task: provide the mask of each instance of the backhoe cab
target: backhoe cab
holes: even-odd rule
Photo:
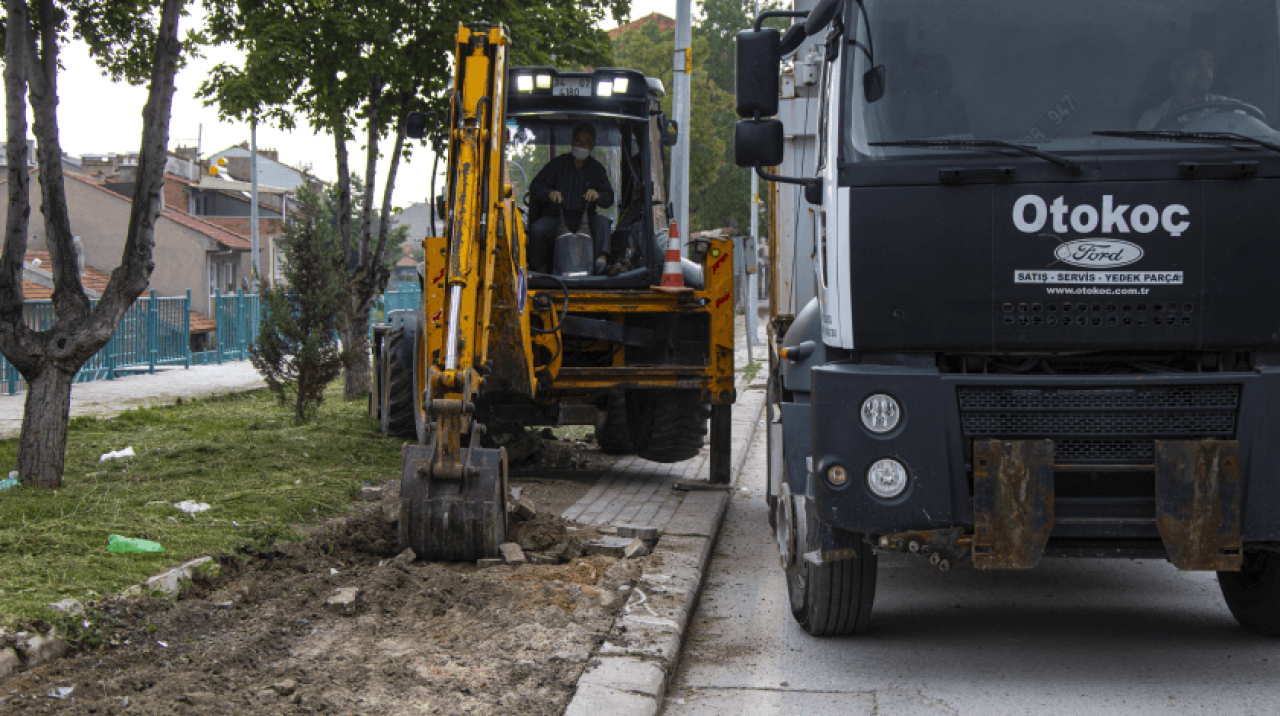
[[[674,127],[660,111],[661,83],[631,69],[601,69],[585,73],[560,72],[548,67],[506,67],[506,28],[479,24],[459,27],[453,101],[447,132],[448,172],[443,204],[444,233],[424,240],[423,301],[417,310],[394,313],[375,330],[376,410],[387,434],[414,435],[418,443],[403,450],[399,540],[425,560],[470,561],[497,556],[506,536],[506,451],[485,441],[486,427],[498,421],[528,425],[594,424],[603,450],[671,463],[697,456],[711,427],[711,480],[727,483],[733,379],[732,241],[706,238],[689,243],[689,259],[675,259],[663,178],[663,147],[671,144]],[[596,199],[586,200],[582,176],[561,177],[559,202],[549,199],[546,180],[539,190],[539,175],[556,161],[563,171],[592,171]],[[416,118],[416,134],[426,134],[426,118]],[[573,158],[574,146],[589,150],[590,158]],[[686,285],[670,291],[677,275]]]

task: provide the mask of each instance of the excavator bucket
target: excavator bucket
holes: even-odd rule
[[[472,448],[460,479],[433,477],[432,470],[437,439],[432,434],[425,445],[406,445],[403,450],[399,521],[399,543],[401,549],[412,548],[419,558],[430,561],[474,562],[480,559],[500,557],[499,545],[506,541],[506,524],[507,464],[505,450]]]

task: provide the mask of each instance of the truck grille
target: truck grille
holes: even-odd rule
[[[1055,441],[1055,462],[1062,464],[1152,464],[1155,439],[1234,438],[1240,391],[1239,385],[1176,386],[1172,387],[1099,388],[1062,388],[958,387],[962,430],[966,438],[1051,439]]]

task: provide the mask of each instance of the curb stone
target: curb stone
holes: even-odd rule
[[[667,682],[677,667],[680,648],[699,597],[718,534],[728,510],[730,493],[721,491],[689,492],[668,524],[652,552],[659,557],[660,571],[646,571],[637,581],[624,608],[594,655],[598,663],[584,671],[564,716],[592,716],[606,712],[633,716],[656,716],[662,709]],[[739,405],[752,417],[743,450],[732,465],[731,484],[737,481],[765,410],[765,391],[753,388],[740,392]]]

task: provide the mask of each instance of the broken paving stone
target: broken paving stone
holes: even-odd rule
[[[66,655],[69,650],[67,643],[58,636],[44,636],[36,635],[28,638],[21,647],[25,656],[27,667],[32,668],[51,662]]]
[[[519,519],[526,521],[534,519],[537,514],[536,504],[530,499],[513,494],[509,506],[510,511]]]
[[[13,649],[7,647],[0,650],[0,681],[6,678],[10,675],[17,672],[21,666],[21,661]]]
[[[635,558],[645,556],[649,554],[649,549],[645,542],[641,539],[635,538],[623,549],[623,556],[626,558]]]
[[[624,524],[616,526],[618,536],[626,538],[637,538],[643,540],[650,541],[658,539],[658,530],[657,526]]]
[[[291,696],[297,689],[298,685],[296,681],[292,679],[287,679],[272,685],[270,688],[278,694],[282,696]]]
[[[520,546],[515,543],[504,543],[499,546],[500,551],[506,563],[516,565],[527,563],[527,560]]]
[[[538,565],[550,564],[551,565],[561,564],[564,560],[557,554],[541,553],[534,553],[528,556],[529,561],[533,564]]]
[[[482,569],[499,566],[504,564],[504,559],[498,558],[485,558],[477,561],[477,566]]]
[[[366,486],[362,488],[359,494],[359,499],[365,501],[380,501],[383,496],[383,488]]]
[[[338,588],[335,593],[326,600],[325,606],[331,610],[346,615],[352,615],[356,610],[359,594],[359,589],[355,587]]]
[[[581,556],[581,548],[576,540],[567,540],[554,548],[553,553],[557,554],[566,562],[571,562],[577,559]]]
[[[69,698],[74,692],[74,687],[59,687],[50,691],[47,695],[50,698],[61,700]]]
[[[206,556],[183,564],[179,567],[147,579],[143,585],[147,590],[160,591],[170,595],[176,595],[181,589],[183,581],[189,581],[194,570],[202,565],[212,562],[212,558]]]
[[[631,544],[633,540],[619,537],[612,537],[606,536],[595,542],[588,542],[583,544],[582,548],[585,554],[592,555],[615,557],[622,557],[625,549]]]
[[[84,613],[84,606],[77,600],[68,598],[54,603],[49,603],[48,606],[54,610],[63,613],[71,615],[78,615]]]
[[[403,551],[389,562],[392,566],[405,567],[417,559],[416,553],[410,548]]]

